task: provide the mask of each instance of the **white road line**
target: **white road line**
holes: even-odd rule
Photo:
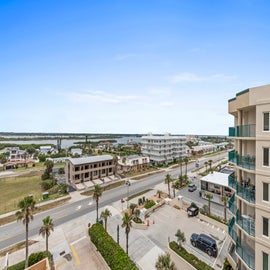
[[[86,236],[85,236],[81,237],[81,238],[76,240],[69,245],[74,245],[80,241],[86,238]]]
[[[225,238],[220,250],[218,255],[215,260],[213,265],[211,266],[214,267],[219,256],[220,255],[225,243],[228,236],[227,234],[226,238]]]
[[[82,206],[80,205],[75,209],[77,210],[81,209]]]

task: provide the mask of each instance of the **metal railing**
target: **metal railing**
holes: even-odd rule
[[[236,215],[237,209],[237,207],[235,203],[235,192],[231,197],[229,201],[228,202],[229,207],[228,207],[231,212],[235,215]]]
[[[245,155],[247,156],[242,156],[238,154],[235,150],[233,150],[228,152],[228,159],[229,161],[234,163],[238,166],[251,170],[255,170],[255,166],[256,160],[255,156]]]
[[[228,225],[228,231],[230,236],[236,244],[237,242],[238,244],[238,238],[235,226],[235,218],[233,217],[230,221]]]
[[[236,252],[238,255],[246,264],[250,269],[255,270],[255,255],[253,252],[253,254],[246,248],[242,246],[238,243],[236,243]]]
[[[232,188],[236,190],[237,182],[237,178],[233,176],[235,174],[233,173],[229,175],[228,178],[228,185]]]
[[[255,186],[251,187],[245,187],[238,183],[237,182],[236,189],[236,193],[237,195],[250,203],[251,203],[255,204],[256,200],[256,193]]]
[[[254,124],[250,124],[246,125],[242,125],[233,127],[229,127],[229,136],[232,137],[255,137],[256,127],[256,125]]]
[[[236,217],[236,222],[245,232],[254,237],[255,237],[255,224],[254,219],[253,221],[250,217],[243,215],[241,215],[237,210]]]

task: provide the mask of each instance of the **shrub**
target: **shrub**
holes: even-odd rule
[[[51,189],[54,185],[54,184],[53,180],[45,180],[41,182],[42,189],[45,191]]]
[[[155,202],[152,200],[148,201],[144,206],[144,208],[148,209],[155,205]]]
[[[89,233],[91,240],[95,245],[97,249],[101,254],[107,263],[111,270],[136,270],[138,269],[135,264],[120,246],[120,245],[116,243],[113,239],[105,230],[101,224],[96,223],[89,229]]]
[[[41,251],[43,252],[33,253],[31,254],[28,259],[28,266],[29,266],[33,265],[47,257],[47,255],[46,251]],[[25,260],[9,267],[8,266],[8,270],[24,270],[25,268]],[[48,254],[49,261],[52,262],[52,256],[50,252]]]
[[[180,256],[188,262],[197,269],[200,270],[213,270],[215,269],[211,267],[204,262],[199,259],[194,255],[187,252],[185,248],[182,247],[180,251],[179,249],[179,245],[174,241],[169,243],[170,248],[174,251]]]
[[[224,262],[222,270],[232,270],[233,269],[229,262],[228,263],[227,257]]]

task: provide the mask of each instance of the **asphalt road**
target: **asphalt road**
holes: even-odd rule
[[[93,202],[91,197],[72,203],[68,203],[64,205],[35,215],[34,220],[29,223],[29,237],[37,234],[42,224],[42,219],[49,215],[54,221],[55,226],[57,226],[91,212],[96,210],[96,204]],[[12,222],[12,223],[4,225],[0,227],[0,250],[17,243],[25,240],[25,226],[20,222]],[[173,177],[178,177],[180,173],[180,168],[170,169],[168,171],[147,177],[142,180],[134,182],[129,188],[129,195],[135,194],[141,191],[151,188],[164,181],[166,174],[169,173]],[[111,204],[126,197],[127,193],[127,186],[121,186],[113,190],[105,191],[100,199],[99,204],[100,207]],[[228,156],[226,152],[225,154],[220,154],[210,157],[214,162]],[[199,159],[200,166],[204,166],[204,162],[210,159],[209,157]],[[195,163],[189,163],[187,170],[191,171],[195,169]],[[185,166],[183,166],[183,174],[185,171]]]

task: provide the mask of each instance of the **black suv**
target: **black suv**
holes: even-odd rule
[[[217,257],[218,253],[217,245],[215,240],[209,236],[204,234],[194,234],[196,233],[192,234],[190,239],[191,243],[193,246],[198,248],[205,252],[210,256]]]
[[[188,218],[189,217],[197,216],[199,212],[199,207],[194,204],[191,204],[187,209]]]

